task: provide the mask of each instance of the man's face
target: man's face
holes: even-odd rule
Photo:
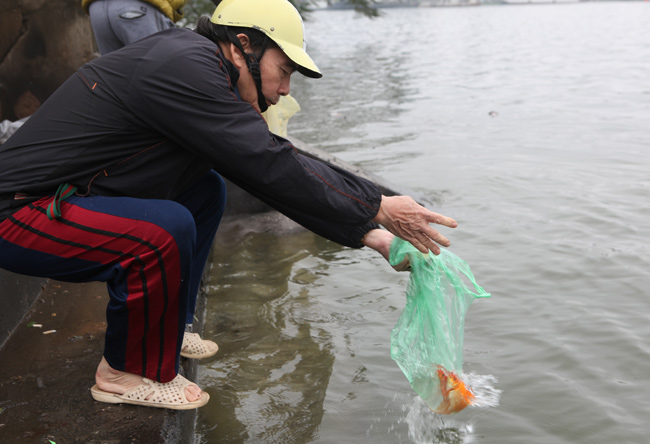
[[[295,64],[286,56],[282,50],[275,46],[266,50],[261,60],[260,65],[262,84],[262,91],[266,100],[267,105],[271,106],[278,103],[280,96],[285,96],[289,94],[290,90],[290,78],[295,70]]]
[[[286,56],[282,50],[275,46],[266,49],[260,61],[260,70],[262,82],[262,91],[266,101],[267,105],[271,106],[278,103],[280,96],[288,95],[290,91],[290,78],[295,69],[295,64]],[[240,73],[240,77],[238,81],[238,86],[241,98],[245,101],[251,104],[259,111],[257,91],[254,81],[244,62],[238,66]]]

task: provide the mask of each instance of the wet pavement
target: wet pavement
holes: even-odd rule
[[[94,401],[90,394],[96,368],[102,356],[105,327],[105,312],[109,297],[104,283],[96,282],[78,284],[48,281],[40,294],[12,335],[0,349],[0,444],[69,444],[73,443],[94,444],[191,444],[194,440],[197,410],[175,411],[126,405],[111,405]],[[239,217],[226,217],[221,225],[216,241],[241,239],[250,233],[267,232],[280,235],[304,229],[275,211],[249,215],[244,219]],[[202,333],[205,309],[205,288],[200,288],[193,331]],[[190,380],[197,381],[197,361],[182,359],[181,373]]]
[[[191,442],[196,411],[174,412],[169,410],[123,405],[110,405],[93,401],[89,391],[94,382],[94,373],[102,355],[105,324],[105,312],[108,296],[104,283],[71,284],[49,280],[30,310],[0,351],[0,443],[23,444],[45,443],[66,444],[73,443],[96,444],[114,444],[139,443],[154,444]],[[184,360],[182,373],[191,378],[196,376],[196,366]]]

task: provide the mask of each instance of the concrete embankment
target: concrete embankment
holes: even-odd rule
[[[16,274],[0,269],[0,348],[1,348],[32,304],[42,289],[47,280],[40,278],[35,278]]]
[[[189,443],[192,434],[195,411],[173,412],[164,410],[98,403],[91,398],[89,390],[94,383],[94,372],[102,356],[104,332],[106,325],[104,315],[108,298],[105,283],[76,284],[48,281],[23,319],[0,351],[0,442],[16,444],[49,443],[121,444],[132,443]],[[185,361],[183,369],[186,375],[196,370]]]

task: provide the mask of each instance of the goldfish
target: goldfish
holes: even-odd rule
[[[474,394],[454,372],[449,372],[443,367],[439,365],[437,373],[440,383],[441,394],[443,398],[442,402],[434,409],[434,412],[446,415],[459,412],[469,405],[473,404],[475,398]]]

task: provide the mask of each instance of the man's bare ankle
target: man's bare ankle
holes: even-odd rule
[[[138,385],[142,382],[142,378],[137,375],[124,372],[112,368],[104,358],[102,358],[95,375],[95,380],[99,388],[105,391],[121,394]]]

